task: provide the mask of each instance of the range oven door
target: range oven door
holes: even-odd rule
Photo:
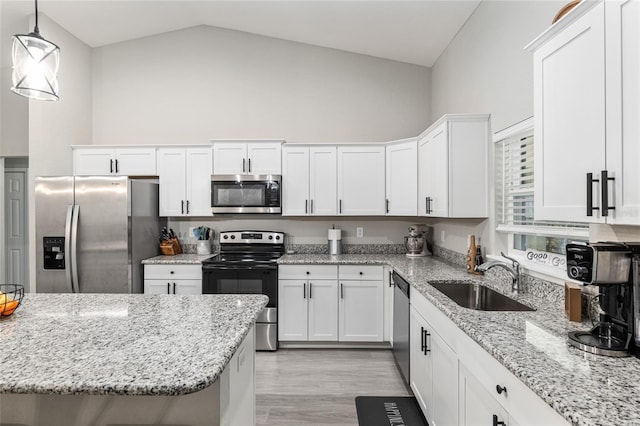
[[[202,269],[203,275],[203,294],[263,294],[269,296],[269,302],[256,321],[256,350],[273,351],[278,349],[277,332],[277,295],[278,281],[276,265],[232,267],[209,265],[204,264]]]
[[[256,175],[252,176],[236,175],[212,175],[211,180],[211,210],[213,214],[220,213],[281,213],[281,177],[277,175]]]

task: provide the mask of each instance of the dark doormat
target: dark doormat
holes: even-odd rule
[[[428,425],[416,400],[414,397],[399,397],[357,396],[355,400],[359,426],[428,426]]]

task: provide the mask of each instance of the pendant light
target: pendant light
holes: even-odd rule
[[[33,32],[26,34],[18,34],[13,36],[12,56],[13,60],[12,86],[11,90],[19,95],[38,100],[59,100],[57,74],[59,66],[59,47],[43,38],[39,33],[37,0],[35,0],[35,26]]]

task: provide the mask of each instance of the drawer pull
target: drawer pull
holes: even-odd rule
[[[499,385],[496,385],[496,390],[498,394],[507,393],[507,388]]]
[[[503,421],[498,421],[498,416],[494,414],[493,417],[493,426],[507,426],[507,424]]]

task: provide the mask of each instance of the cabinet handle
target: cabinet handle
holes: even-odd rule
[[[341,283],[340,286],[340,296],[342,300],[344,298],[343,289],[343,283]]]
[[[386,199],[386,212],[388,215],[389,211],[389,201],[390,200]]]
[[[184,200],[181,200],[181,214],[184,214]]]
[[[502,421],[498,421],[498,416],[494,414],[493,417],[493,426],[507,426],[507,424],[506,423]]]
[[[305,200],[305,214],[309,213],[308,212],[308,200]]]
[[[248,162],[248,171],[251,172],[251,160],[249,157]]]
[[[167,286],[167,294],[170,294],[170,284],[168,281]]]
[[[313,214],[313,199],[311,199],[310,202],[310,213]]]
[[[341,215],[342,211],[342,201],[340,198],[339,203],[339,212]]]
[[[306,299],[306,281],[303,285],[303,298]]]
[[[428,197],[426,198],[427,204],[427,209],[426,213],[429,214],[430,214],[433,212],[432,207],[432,201],[433,201],[432,197]]]
[[[173,286],[173,294],[176,294],[176,284],[174,281]]]
[[[186,202],[186,211],[188,215],[190,211],[189,210],[189,205],[190,203],[188,199]]]
[[[601,185],[602,209],[602,216],[606,217],[606,216],[610,215],[608,213],[609,210],[615,210],[615,206],[609,206],[608,199],[608,187],[609,181],[613,181],[616,179],[613,177],[608,177],[608,171],[604,169],[601,173],[601,179],[600,177]]]
[[[113,159],[110,159],[110,173],[113,173],[114,172],[113,163]]]
[[[119,161],[117,158],[115,161],[115,169],[116,173],[119,173]]]
[[[505,393],[507,392],[507,388],[499,385],[496,385],[496,392],[499,394]]]
[[[424,334],[424,345],[423,354],[426,355],[428,355],[426,354],[432,350],[428,347],[428,342],[427,338],[432,335],[425,329],[423,332]]]
[[[389,272],[389,287],[393,287],[394,286],[393,277],[393,272],[391,269]]]
[[[243,173],[246,172],[245,165],[245,160],[244,157],[242,161],[243,165],[242,167]]]
[[[593,173],[587,173],[586,183],[587,185],[586,200],[587,198],[587,210],[586,215],[590,217],[593,216],[593,210],[599,210],[599,207],[593,207],[593,183],[600,181],[597,179],[593,179]]]
[[[420,351],[424,353],[425,347],[425,335],[424,333],[425,331],[423,326],[421,326],[421,347]]]
[[[425,214],[428,214],[428,197],[425,197]]]
[[[312,284],[310,281],[309,286],[309,299],[313,298],[312,297]]]

